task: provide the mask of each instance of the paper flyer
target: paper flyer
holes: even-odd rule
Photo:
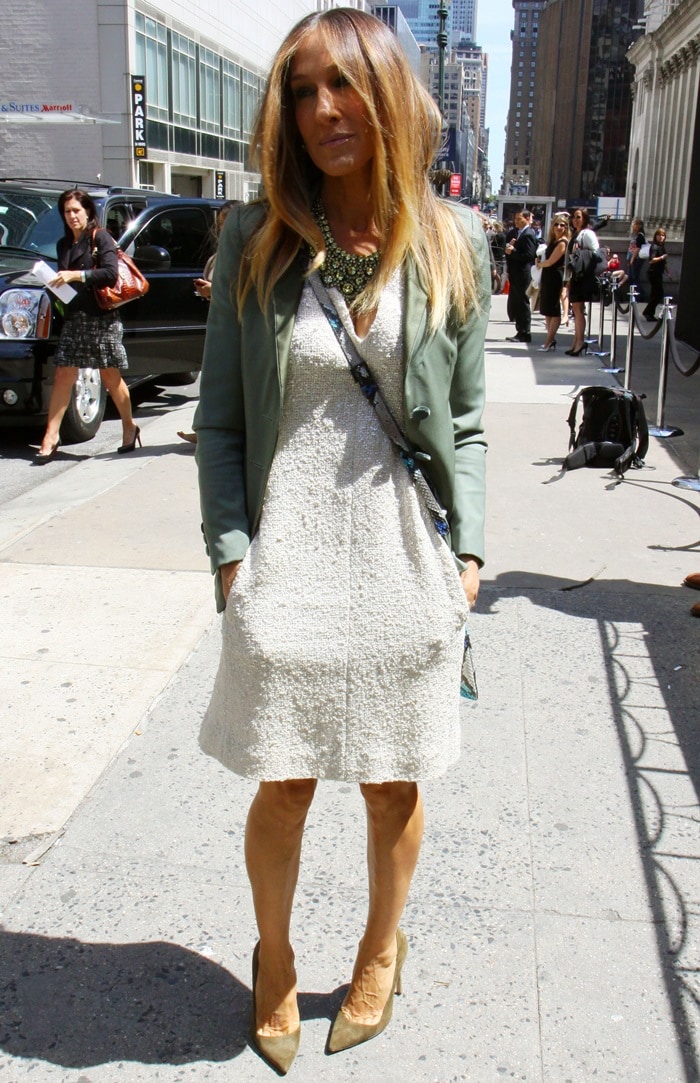
[[[34,265],[31,272],[64,303],[70,302],[76,295],[76,291],[69,285],[62,285],[58,287],[54,287],[49,284],[56,278],[57,272],[42,260],[38,260]]]

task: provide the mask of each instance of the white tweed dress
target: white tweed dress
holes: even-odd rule
[[[459,686],[464,623],[469,612],[455,564],[418,497],[407,472],[351,374],[333,332],[308,285],[303,292],[293,334],[279,436],[259,526],[233,584],[223,619],[222,654],[213,692],[200,732],[200,747],[239,775],[260,780],[319,778],[364,782],[431,779],[441,776],[460,755]],[[356,336],[342,297],[331,291],[345,324],[375,376],[393,413],[402,423],[402,279],[398,273],[383,294],[374,323],[364,340]]]

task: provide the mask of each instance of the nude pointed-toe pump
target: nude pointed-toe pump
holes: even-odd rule
[[[259,941],[254,948],[252,966],[252,996],[253,1000],[251,1030],[250,1035],[251,1041],[263,1059],[280,1075],[286,1075],[290,1068],[297,1054],[300,1042],[301,1026],[291,1033],[277,1036],[264,1036],[256,1033],[256,987],[258,971],[259,947]]]
[[[401,972],[407,954],[408,946],[403,930],[397,929],[397,953],[392,988],[380,1019],[376,1024],[366,1025],[353,1022],[343,1012],[341,1007],[332,1025],[327,1044],[327,1052],[331,1054],[345,1050],[367,1041],[381,1033],[388,1025],[392,1017],[394,995],[398,995],[402,993]]]

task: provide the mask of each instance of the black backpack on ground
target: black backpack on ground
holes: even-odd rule
[[[641,467],[648,448],[648,428],[643,405],[639,396],[628,390],[617,387],[593,386],[582,389],[576,396],[569,411],[568,422],[570,430],[569,453],[564,460],[565,469],[574,469],[586,465],[613,469],[621,477],[629,467]],[[580,401],[582,405],[583,415],[577,432],[575,421]]]

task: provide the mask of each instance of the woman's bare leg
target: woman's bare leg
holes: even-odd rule
[[[549,346],[554,341],[557,332],[561,323],[561,317],[546,317],[547,329],[547,336],[545,345]]]
[[[294,955],[290,942],[290,922],[293,899],[298,877],[302,838],[305,821],[316,787],[316,779],[261,782],[248,814],[245,839],[245,854],[260,939],[258,979],[256,993],[256,1032],[262,1036],[272,1037],[293,1032],[299,1025]]]
[[[585,307],[584,302],[574,302],[572,305],[574,320],[574,342],[572,349],[577,350],[581,349],[584,343],[585,331]]]
[[[361,790],[366,803],[368,831],[369,910],[364,934],[360,942],[350,987],[342,1011],[357,1024],[372,1025],[379,1021],[388,998],[391,994],[397,946],[396,933],[418,859],[423,832],[423,807],[417,784],[412,782],[392,782],[380,784],[361,784]]]
[[[100,369],[102,381],[109,392],[122,421],[123,433],[123,443],[127,444],[132,442],[135,436],[137,427],[133,419],[131,401],[129,391],[118,368],[113,367]]]
[[[79,372],[78,367],[66,366],[56,366],[49,402],[47,425],[39,450],[39,454],[46,455],[50,453],[59,439],[60,426],[70,401],[73,387]]]

